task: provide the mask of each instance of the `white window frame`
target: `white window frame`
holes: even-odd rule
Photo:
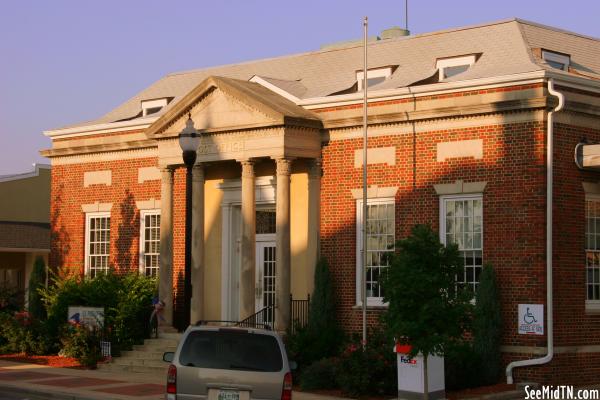
[[[140,210],[140,224],[139,247],[139,273],[146,275],[145,256],[145,228],[146,228],[145,223],[145,217],[149,215],[156,215],[160,216],[161,214],[160,209],[150,209],[146,210]]]
[[[168,98],[159,98],[161,99],[143,100],[141,101],[142,115],[143,116],[147,116],[148,114],[148,110],[151,109],[160,107],[161,109],[167,105],[168,103]]]
[[[562,71],[568,71],[570,64],[570,56],[565,54],[557,53],[552,51],[546,50],[542,50],[542,60],[558,63],[563,65]],[[551,65],[553,68],[557,68]]]
[[[436,68],[439,72],[439,81],[446,79],[445,74],[445,69],[451,67],[465,66],[470,66],[474,64],[476,60],[476,56],[474,54],[470,55],[439,59],[436,62]]]
[[[363,259],[362,255],[363,241],[363,228],[364,224],[363,215],[363,199],[356,199],[356,224],[357,228],[356,235],[356,306],[362,306],[362,277]],[[394,207],[394,244],[396,240],[396,206],[394,197],[384,197],[380,198],[375,198],[367,199],[367,205],[386,204],[392,204]],[[384,303],[382,297],[367,297],[367,307],[387,307],[388,303]]]
[[[382,68],[367,70],[367,81],[372,78],[376,78],[381,77],[388,78],[392,73],[392,67],[386,67]],[[358,85],[357,91],[362,91],[363,89],[364,74],[364,70],[356,71],[356,77]]]
[[[449,200],[480,200],[482,205],[481,241],[482,265],[483,269],[484,236],[485,228],[485,219],[483,203],[483,193],[477,193],[475,194],[460,194],[444,195],[440,196],[439,215],[440,227],[439,232],[440,242],[446,246],[446,201]],[[465,251],[470,251],[468,250],[462,250]]]
[[[90,232],[90,220],[93,218],[107,218],[111,219],[111,212],[90,212],[86,213],[85,230],[85,251],[84,270],[85,276],[91,277],[90,262]],[[109,230],[108,252],[107,256],[109,260],[108,265],[110,261],[111,240],[110,239],[110,228]]]
[[[586,311],[600,312],[600,300],[589,300],[587,294],[588,290],[587,263],[587,254],[586,254],[585,271],[585,298],[586,300],[585,305]],[[585,224],[585,229],[584,234],[587,236],[587,201],[591,201],[600,202],[600,195],[586,194],[585,199],[585,208],[584,212]],[[587,238],[585,236],[585,244],[584,249],[585,253],[589,251],[593,251],[592,249],[588,249],[587,242]]]

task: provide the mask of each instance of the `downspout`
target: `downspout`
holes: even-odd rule
[[[514,368],[528,366],[545,364],[551,361],[554,355],[553,330],[553,271],[552,267],[553,255],[552,233],[553,219],[553,118],[553,114],[563,109],[564,105],[564,95],[554,89],[554,83],[553,79],[549,79],[548,84],[548,90],[550,94],[558,98],[558,104],[556,108],[548,113],[547,124],[547,179],[546,208],[546,258],[547,322],[547,353],[544,357],[532,359],[511,362],[506,368],[507,384],[513,384],[513,379],[512,372]]]

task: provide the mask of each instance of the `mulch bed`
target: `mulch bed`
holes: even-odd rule
[[[20,354],[6,354],[4,355],[0,355],[0,360],[34,364],[41,365],[46,365],[52,367],[68,368],[81,369],[89,369],[82,366],[76,359],[68,357],[63,357],[55,355],[47,356],[39,356]]]

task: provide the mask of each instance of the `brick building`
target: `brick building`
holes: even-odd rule
[[[334,277],[340,320],[345,328],[356,330],[361,324],[360,261],[362,214],[362,46],[350,43],[302,54],[167,75],[98,120],[44,132],[52,139],[52,148],[41,153],[52,160],[52,265],[92,276],[111,267],[119,271],[137,271],[160,276],[160,296],[167,301],[167,318],[175,322],[183,306],[185,171],[177,138],[189,116],[204,134],[193,173],[192,318],[240,320],[276,302],[274,320],[279,329],[289,324],[289,298],[304,299],[312,290],[314,268],[318,255],[328,258]],[[460,281],[476,290],[482,263],[494,264],[498,275],[504,319],[503,350],[506,362],[544,356],[548,349],[548,323],[543,335],[518,335],[518,304],[547,304],[547,165],[552,165],[552,245],[554,359],[545,365],[515,369],[515,379],[574,384],[594,383],[600,371],[600,182],[597,172],[600,136],[600,40],[525,21],[515,19],[406,37],[391,29],[369,45],[368,87],[369,99],[367,304],[371,324],[385,306],[377,280],[386,267],[383,255],[417,223],[427,223],[441,231],[440,240],[457,242],[467,266]],[[548,159],[548,129],[553,129],[553,160]]]

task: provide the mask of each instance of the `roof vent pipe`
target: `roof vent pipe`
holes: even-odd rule
[[[547,298],[546,302],[547,328],[547,353],[544,357],[533,359],[517,361],[511,362],[506,368],[507,384],[513,384],[513,377],[512,372],[513,368],[544,364],[552,361],[554,352],[553,333],[553,249],[552,239],[553,215],[552,211],[553,203],[553,121],[554,113],[563,109],[564,105],[564,95],[554,89],[554,83],[553,79],[549,79],[548,84],[548,90],[550,94],[558,98],[558,104],[556,108],[548,113],[547,124],[547,182],[546,205],[546,291]]]
[[[382,40],[401,37],[409,36],[410,34],[409,30],[396,26],[395,26],[388,29],[383,30],[380,36]]]

